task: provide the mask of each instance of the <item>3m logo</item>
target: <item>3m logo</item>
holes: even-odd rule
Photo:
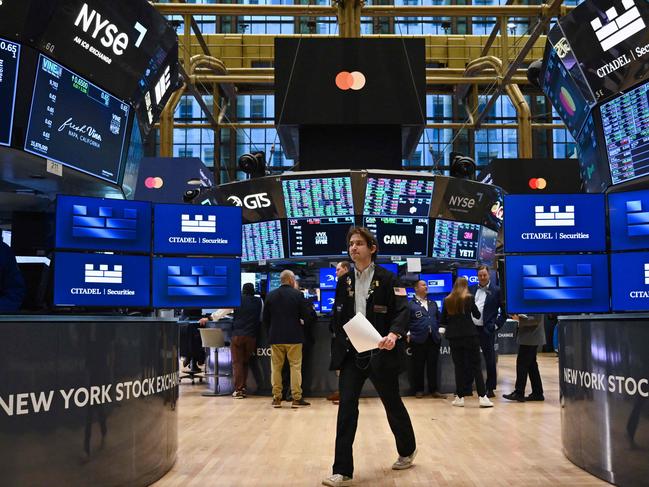
[[[633,201],[627,201],[626,205],[627,217],[627,232],[629,237],[640,237],[649,236],[649,212],[643,211],[642,206],[642,201],[638,200]]]
[[[603,50],[607,51],[630,37],[645,28],[645,24],[633,0],[622,0],[624,11],[620,16],[614,6],[606,10],[605,14],[608,21],[606,24],[602,24],[602,20],[597,17],[591,21],[591,25],[598,39]]]
[[[550,206],[550,210],[546,212],[543,206],[535,206],[535,227],[560,226],[575,226],[575,211],[574,206],[570,205],[565,206],[565,211],[561,212],[559,206]]]
[[[644,266],[644,279],[645,285],[649,285],[649,263],[645,263]]]
[[[123,278],[123,265],[114,265],[112,270],[110,270],[108,265],[99,265],[98,271],[93,264],[85,264],[85,283],[119,284],[122,284]]]
[[[227,267],[223,266],[167,266],[167,291],[169,296],[224,296],[228,294],[227,281]]]
[[[89,215],[88,207],[84,205],[73,205],[72,236],[77,237],[108,239],[118,239],[127,240],[136,238],[137,221],[138,213],[136,208],[124,208],[121,215],[117,215],[117,209],[110,207],[99,207],[96,216]]]
[[[181,214],[181,232],[200,233],[216,233],[216,216],[212,215],[208,215],[205,221],[203,215],[195,215],[193,221],[188,214]]]
[[[592,264],[576,264],[576,272],[570,273],[566,270],[567,265],[561,264],[549,265],[549,275],[541,275],[537,265],[523,265],[523,294],[525,300],[580,300],[592,298]]]

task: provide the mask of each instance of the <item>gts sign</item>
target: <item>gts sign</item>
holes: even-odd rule
[[[117,26],[109,20],[102,18],[101,14],[94,9],[90,10],[88,4],[84,3],[79,12],[75,21],[75,26],[80,27],[85,33],[89,33],[93,39],[98,39],[105,48],[111,48],[116,55],[121,56],[129,45],[130,39],[127,33],[119,31]],[[139,34],[134,44],[135,48],[140,46],[147,32],[146,28],[138,22],[135,22],[134,29]]]
[[[227,198],[227,200],[236,206],[243,206],[248,209],[254,210],[255,209],[270,207],[271,205],[271,201],[269,198],[267,193],[258,193],[256,194],[251,194],[244,197],[243,200],[239,197],[235,195],[232,195]]]

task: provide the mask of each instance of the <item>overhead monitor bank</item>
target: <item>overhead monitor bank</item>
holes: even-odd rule
[[[9,145],[11,142],[16,91],[18,79],[18,69],[20,58],[20,45],[9,41],[0,37],[0,106],[3,110],[0,110],[0,145]]]

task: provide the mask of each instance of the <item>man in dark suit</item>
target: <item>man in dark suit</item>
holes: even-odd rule
[[[271,376],[273,399],[272,404],[273,408],[280,408],[282,396],[282,369],[287,358],[290,366],[290,377],[293,409],[311,405],[303,399],[301,386],[302,348],[304,341],[304,325],[309,326],[312,318],[310,305],[299,290],[295,289],[296,278],[292,271],[284,270],[280,275],[280,287],[270,292],[267,296],[263,312],[263,322],[268,331],[268,340],[271,346]]]
[[[474,296],[476,305],[481,314],[481,319],[473,318],[477,331],[487,370],[486,386],[487,392],[487,397],[491,398],[495,397],[494,390],[497,384],[495,345],[496,330],[502,327],[506,320],[506,316],[501,298],[500,288],[494,283],[490,281],[489,266],[481,265],[478,269],[478,285],[470,286],[470,292]]]
[[[0,240],[0,313],[17,312],[21,306],[26,292],[23,277],[17,265],[16,259],[10,247]]]
[[[429,391],[434,398],[445,398],[446,396],[438,392],[437,377],[437,365],[439,356],[441,340],[439,332],[439,323],[440,313],[436,303],[428,299],[428,287],[426,281],[420,280],[415,284],[415,296],[409,303],[410,318],[408,339],[412,353],[413,361],[413,371],[411,379],[411,386],[417,398],[422,398],[424,394],[424,369],[427,373]]]
[[[416,442],[410,418],[399,394],[398,378],[404,359],[405,351],[402,337],[406,336],[408,324],[408,312],[406,290],[398,285],[396,275],[374,264],[378,248],[376,237],[367,229],[362,227],[352,227],[347,234],[348,250],[356,268],[340,278],[337,283],[334,308],[334,325],[335,337],[332,346],[331,370],[340,370],[339,384],[340,402],[338,413],[334,463],[332,475],[323,480],[323,484],[332,487],[351,486],[354,467],[352,449],[357,427],[359,398],[363,385],[368,378],[372,381],[386,410],[388,421],[395,438],[399,456],[391,468],[398,470],[411,467],[416,453]],[[362,353],[356,352],[342,326],[358,313],[363,314],[383,338],[377,344],[377,349]]]

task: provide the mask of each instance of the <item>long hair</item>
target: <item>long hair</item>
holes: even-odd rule
[[[467,301],[471,296],[468,289],[468,282],[466,277],[461,276],[456,278],[452,291],[444,300],[444,307],[449,315],[455,315],[463,313],[465,310],[465,306]]]

